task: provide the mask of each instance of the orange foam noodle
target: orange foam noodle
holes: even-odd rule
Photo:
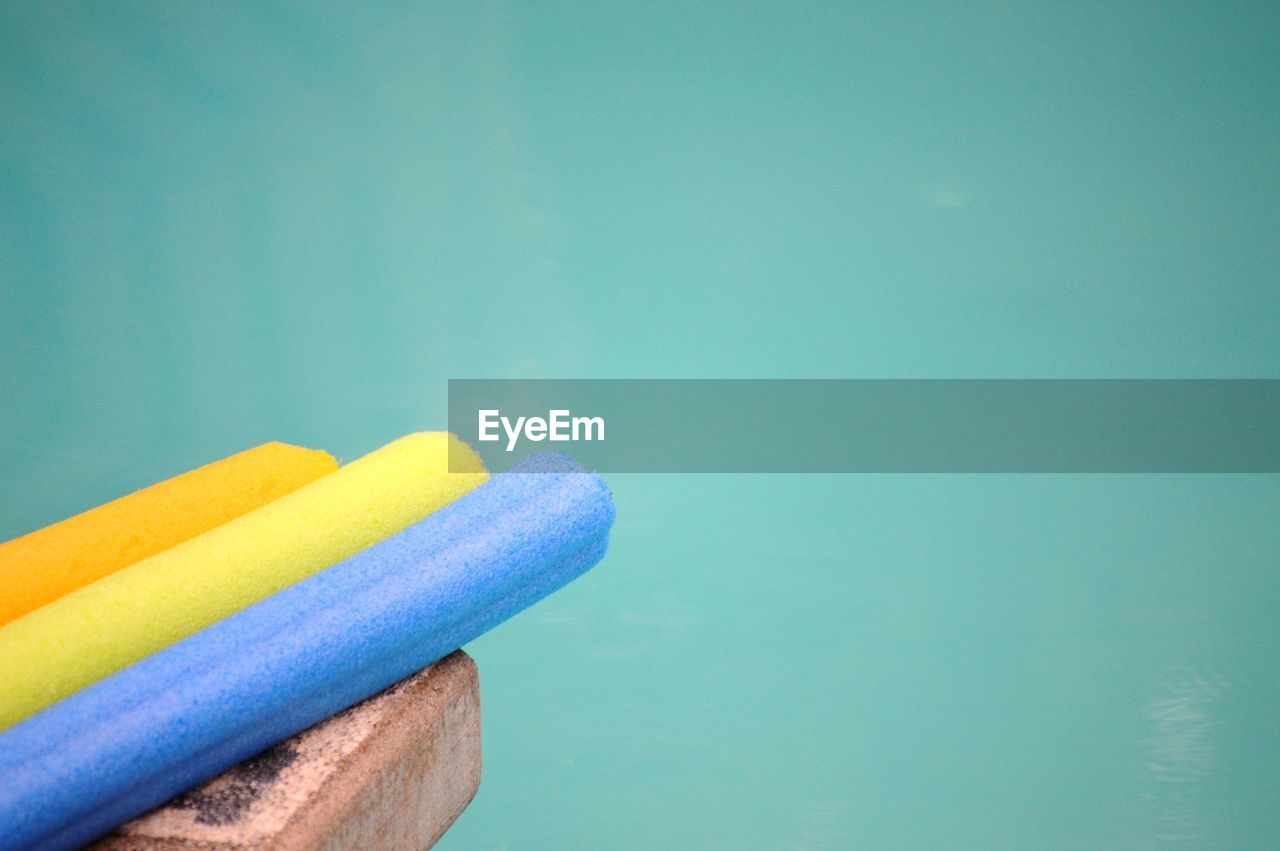
[[[0,626],[71,592],[260,507],[337,469],[338,462],[326,452],[272,442],[205,465],[0,545]]]

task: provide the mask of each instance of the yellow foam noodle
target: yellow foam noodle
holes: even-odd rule
[[[203,533],[274,500],[337,469],[338,462],[326,452],[274,442],[268,443],[189,471],[0,545],[0,626],[92,582]]]
[[[297,490],[229,522],[121,570],[0,627],[0,729],[192,633],[397,532],[482,483],[487,477],[480,459],[454,436],[444,432],[425,432],[406,436]],[[453,449],[453,473],[449,472],[450,445]]]

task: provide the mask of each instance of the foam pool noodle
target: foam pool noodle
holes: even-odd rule
[[[273,441],[189,471],[12,540],[0,544],[0,626],[92,582],[243,515],[337,469],[339,463],[327,453]]]
[[[565,456],[550,453],[534,456],[402,532],[130,666],[0,734],[0,848],[72,849],[332,714],[375,693],[440,658],[583,573],[603,557],[615,512],[605,483]]]
[[[0,628],[0,730],[102,678],[399,531],[480,484],[487,476],[478,457],[455,437],[443,432],[427,432],[406,436],[268,504],[79,589]],[[449,473],[450,444],[454,455],[454,473]],[[470,458],[470,467],[459,466],[459,458]]]

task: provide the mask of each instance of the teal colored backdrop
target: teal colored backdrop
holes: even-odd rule
[[[294,4],[152,3],[0,5],[0,536],[13,536],[192,466],[272,438],[326,448],[349,460],[405,432],[444,425],[448,377],[1278,377],[1280,338],[1280,6],[1242,3],[926,4]],[[613,476],[619,518],[609,558],[586,578],[469,647],[482,669],[486,770],[478,797],[442,848],[1263,848],[1280,833],[1280,482],[1269,476]]]

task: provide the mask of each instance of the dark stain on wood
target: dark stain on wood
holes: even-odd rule
[[[182,795],[170,802],[169,806],[179,809],[195,810],[197,823],[212,825],[227,825],[235,822],[275,781],[283,770],[298,759],[298,752],[286,741],[269,749],[228,771],[214,790],[198,788]]]

